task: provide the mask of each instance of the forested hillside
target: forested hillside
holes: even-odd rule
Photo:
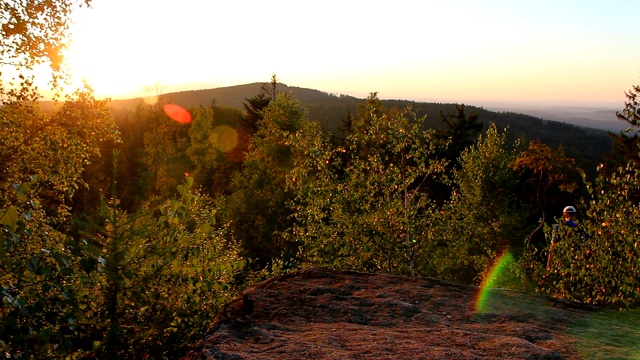
[[[604,159],[604,155],[611,150],[611,140],[606,131],[543,119],[524,114],[511,112],[495,112],[473,105],[465,104],[467,113],[476,113],[486,129],[491,121],[501,128],[509,128],[510,139],[521,137],[542,142],[554,148],[562,147],[566,154],[577,161],[591,178],[595,177],[597,167]],[[326,130],[339,134],[343,119],[349,114],[356,114],[358,105],[364,104],[365,100],[346,95],[330,94],[316,90],[278,84],[278,90],[296,98],[307,111],[309,120],[318,121]],[[177,104],[186,108],[207,107],[213,104],[219,107],[226,107],[242,110],[247,99],[260,92],[261,83],[250,84],[210,89],[178,92],[164,95],[164,101]],[[380,100],[386,107],[401,109],[410,105],[419,116],[428,116],[425,125],[430,128],[442,128],[441,112],[446,114],[455,113],[457,104],[449,103],[431,103],[402,100]],[[116,114],[124,114],[144,103],[142,99],[113,100],[108,104]],[[45,109],[52,109],[52,103],[44,103]]]
[[[562,147],[568,156],[576,160],[592,179],[595,175],[597,166],[604,160],[604,155],[611,150],[611,141],[606,131],[546,120],[523,114],[511,112],[496,112],[487,110],[481,107],[465,104],[466,113],[477,113],[486,130],[492,121],[501,129],[508,127],[510,139],[521,137],[542,142],[554,148]],[[358,105],[364,104],[365,100],[346,95],[330,94],[315,90],[278,84],[278,90],[295,97],[308,112],[308,118],[319,122],[326,130],[339,134],[344,118],[349,114],[356,114]],[[261,83],[249,84],[212,89],[188,91],[166,94],[165,101],[178,104],[186,108],[207,107],[213,103],[220,107],[227,107],[242,110],[247,99],[260,92]],[[400,109],[411,106],[418,115],[427,117],[425,125],[430,128],[443,128],[440,113],[448,114],[455,113],[457,104],[447,103],[431,103],[402,100],[380,100],[386,107]],[[117,113],[129,111],[142,103],[141,99],[111,101],[109,105]]]
[[[26,9],[23,2],[7,2],[7,15],[22,26],[0,26],[3,37],[0,61],[24,71],[0,87],[0,351],[6,358],[141,359],[179,358],[210,326],[219,310],[248,285],[292,270],[317,267],[436,278],[464,284],[487,283],[605,307],[635,309],[640,303],[637,280],[640,276],[640,147],[640,86],[631,88],[618,116],[636,132],[611,138],[613,146],[604,166],[590,179],[582,176],[589,164],[601,161],[606,147],[603,133],[509,113],[498,114],[467,106],[382,100],[374,93],[364,100],[281,86],[274,75],[270,84],[250,85],[233,106],[205,91],[162,95],[152,100],[109,103],[95,98],[90,88],[77,91],[55,107],[44,109],[32,69],[48,65],[54,73],[53,85],[65,78],[56,49],[64,45],[71,2],[61,0]],[[576,207],[580,215],[574,223],[559,219],[566,204]]]
[[[306,106],[274,81],[244,100],[242,110],[216,104],[177,109],[169,96],[114,112],[105,101],[95,101],[90,93],[79,93],[50,115],[40,113],[35,102],[24,99],[2,105],[2,153],[6,165],[2,185],[2,262],[3,310],[0,327],[0,344],[15,357],[35,355],[88,357],[155,358],[179,356],[206,330],[218,310],[248,284],[288,271],[313,266],[370,272],[434,277],[465,284],[479,284],[498,261],[507,275],[499,285],[605,306],[635,307],[639,302],[635,286],[638,252],[635,243],[639,222],[636,136],[615,138],[617,152],[592,185],[583,182],[581,166],[560,148],[533,139],[530,131],[550,137],[571,131],[583,142],[589,130],[511,114],[496,114],[465,106],[434,104],[432,113],[404,101],[382,101],[374,94],[363,100],[328,96]],[[583,232],[574,232],[553,249],[553,261],[548,261],[550,229],[567,203],[580,208]],[[312,110],[334,120],[340,131],[327,132],[323,123],[313,120]],[[637,111],[631,99],[621,117],[633,121]],[[522,118],[519,128],[531,127],[525,138],[512,132]],[[481,120],[482,115],[504,121],[508,128],[501,128],[496,121]],[[324,100],[341,102],[344,108],[324,106]]]

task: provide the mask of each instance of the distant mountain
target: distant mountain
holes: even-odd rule
[[[491,110],[502,111],[507,110],[526,114],[545,119],[562,122],[609,131],[617,133],[626,129],[628,124],[618,119],[615,113],[620,110],[612,106],[533,106],[519,105],[511,104],[513,105],[488,106]]]
[[[543,142],[554,148],[562,146],[568,156],[575,158],[589,175],[594,175],[597,165],[610,150],[611,142],[606,130],[574,125],[564,122],[545,120],[534,116],[508,111],[491,111],[481,107],[465,105],[466,114],[477,113],[481,121],[485,123],[485,130],[489,122],[495,122],[499,129],[509,128],[510,138],[522,137]],[[350,96],[328,93],[316,90],[278,84],[277,89],[282,92],[291,94],[295,98],[307,109],[309,119],[320,122],[326,130],[337,133],[347,113],[356,114],[358,105],[364,104],[366,100]],[[186,91],[164,94],[168,102],[174,103],[189,109],[201,106],[208,107],[215,101],[216,106],[233,108],[244,110],[243,104],[246,100],[259,94],[263,83],[252,83],[243,85],[201,90]],[[436,128],[444,126],[439,116],[440,112],[447,114],[456,112],[456,103],[431,103],[402,100],[381,100],[387,108],[404,108],[410,105],[419,116],[427,116],[426,126]],[[125,112],[145,103],[142,98],[124,100],[114,100],[109,103],[115,113]]]
[[[508,128],[510,137],[514,139],[520,137],[543,142],[554,148],[562,147],[567,155],[576,159],[590,177],[595,175],[596,167],[610,150],[611,142],[606,130],[539,118],[531,115],[507,111],[491,111],[481,107],[465,105],[466,114],[476,113],[487,129],[489,122],[493,122],[501,129]],[[290,94],[307,109],[309,119],[320,122],[326,130],[337,133],[347,113],[356,114],[358,106],[365,103],[366,99],[337,94],[332,94],[312,89],[277,84],[278,91]],[[217,106],[234,108],[244,110],[243,105],[247,99],[259,95],[263,82],[202,90],[186,91],[164,94],[168,101],[188,108],[208,106],[214,101]],[[455,113],[457,103],[432,103],[403,100],[381,100],[387,108],[404,108],[410,105],[418,115],[427,117],[426,126],[437,128],[444,126],[439,116],[441,112],[445,114]],[[110,103],[114,109],[131,109],[132,105],[142,103],[142,98],[132,100],[117,100]],[[574,108],[572,114],[577,113]]]
[[[217,106],[227,107],[239,109],[244,109],[243,104],[246,100],[259,94],[263,83],[253,83],[249,84],[210,89],[186,91],[169,93],[163,95],[168,102],[174,103],[186,108],[194,108],[200,106],[210,106],[213,100]],[[321,91],[290,86],[283,84],[277,84],[277,90],[286,93],[291,93],[293,97],[304,103],[308,101],[319,101],[335,98],[336,96]],[[127,100],[114,100],[110,104],[115,110],[128,109],[142,103],[142,98]],[[354,100],[359,100],[352,97],[350,98]]]

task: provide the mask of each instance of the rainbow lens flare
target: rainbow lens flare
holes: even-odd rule
[[[491,290],[500,286],[500,284],[504,284],[507,278],[511,278],[509,270],[514,262],[514,257],[506,250],[494,263],[481,285],[475,305],[476,312],[481,313],[490,311],[488,307],[491,296]]]

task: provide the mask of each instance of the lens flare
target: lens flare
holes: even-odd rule
[[[227,152],[235,148],[238,142],[238,134],[235,129],[227,125],[222,125],[214,128],[212,134],[212,141],[215,145],[217,149],[223,152]]]
[[[576,349],[581,358],[590,359],[614,358],[619,359],[640,359],[640,311],[633,309],[622,311],[600,309],[594,306],[587,310],[588,305],[584,305],[584,311],[579,311],[576,318],[559,316],[569,309],[562,310],[558,308],[558,302],[547,297],[536,294],[521,292],[503,292],[500,288],[510,288],[517,284],[517,279],[511,270],[518,265],[517,261],[511,253],[505,252],[496,259],[483,281],[474,304],[476,314],[514,314],[532,319],[533,323],[549,321],[556,322],[561,318],[565,331],[565,335],[574,341]]]
[[[174,104],[166,104],[162,107],[166,115],[173,120],[179,123],[184,124],[190,123],[192,119],[190,112],[182,107],[178,105]]]
[[[491,295],[491,289],[498,287],[498,284],[503,282],[507,272],[506,270],[510,268],[514,260],[513,256],[506,250],[494,263],[481,285],[475,305],[476,312],[481,313],[489,311],[488,306]]]

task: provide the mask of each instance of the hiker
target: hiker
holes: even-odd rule
[[[563,210],[563,214],[564,224],[556,224],[553,229],[551,240],[551,244],[549,250],[547,262],[547,269],[550,269],[551,262],[552,258],[552,254],[556,244],[561,240],[569,236],[577,231],[586,238],[590,237],[588,233],[578,227],[577,218],[577,212],[574,206],[566,206]]]

